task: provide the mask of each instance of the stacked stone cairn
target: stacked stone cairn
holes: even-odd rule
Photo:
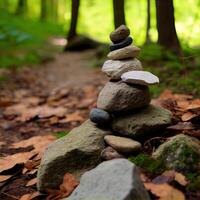
[[[110,46],[110,52],[108,55],[108,60],[103,65],[102,70],[110,79],[101,91],[98,97],[97,104],[97,108],[92,109],[90,113],[90,119],[71,131],[64,137],[51,144],[44,153],[38,172],[38,182],[37,186],[39,191],[45,192],[51,189],[58,189],[63,180],[64,174],[69,173],[73,174],[78,179],[80,179],[80,184],[67,199],[70,200],[93,200],[97,199],[106,200],[110,199],[117,200],[123,200],[127,199],[134,200],[149,200],[150,198],[142,183],[136,166],[126,158],[130,155],[134,155],[140,151],[145,137],[150,137],[160,133],[159,131],[171,123],[172,116],[171,112],[160,107],[156,106],[150,104],[151,98],[148,86],[159,82],[158,78],[149,72],[144,71],[141,62],[136,58],[141,50],[137,46],[131,45],[133,40],[130,36],[130,31],[126,26],[122,25],[109,35],[112,42]]]
[[[131,31],[124,25],[122,25],[110,34],[110,38],[113,43],[110,46],[110,52],[108,55],[109,60],[106,61],[103,65],[102,70],[110,79],[100,93],[97,102],[97,108],[92,109],[90,113],[90,120],[95,123],[100,127],[111,126],[112,131],[116,135],[106,135],[104,139],[108,147],[102,151],[101,155],[103,159],[107,160],[119,157],[119,158],[124,156],[120,153],[131,153],[139,151],[141,148],[141,144],[133,139],[138,139],[170,123],[171,119],[171,113],[162,108],[151,105],[149,105],[151,100],[149,89],[149,85],[155,84],[159,83],[159,78],[149,72],[143,70],[142,64],[137,58],[141,49],[136,46],[131,45],[133,40],[129,35]]]

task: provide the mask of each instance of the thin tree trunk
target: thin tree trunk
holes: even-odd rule
[[[145,43],[148,44],[151,42],[150,34],[151,22],[151,11],[150,13],[151,7],[151,0],[147,0],[147,20],[146,35],[146,39]]]
[[[125,19],[124,4],[124,0],[113,0],[113,4],[114,18],[114,22],[115,28],[116,28],[123,24],[125,25],[126,23]]]
[[[176,31],[175,26],[174,11],[173,0],[156,0],[156,15],[157,21],[158,39],[158,43],[167,49],[168,49],[174,52],[175,54],[180,55],[182,54],[181,48]]]
[[[47,16],[47,4],[46,0],[41,0],[41,9],[40,16],[40,20],[46,20]]]
[[[77,28],[78,14],[80,2],[80,0],[72,0],[71,15],[71,19],[70,28],[68,33],[67,40],[69,41],[74,38],[77,34],[76,29]]]
[[[18,15],[24,15],[27,10],[27,0],[19,0],[17,5],[16,12],[14,12]]]

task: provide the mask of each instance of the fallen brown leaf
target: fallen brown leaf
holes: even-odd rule
[[[47,135],[43,136],[38,136],[32,137],[26,140],[23,140],[19,142],[12,144],[13,149],[14,148],[25,147],[32,146],[30,145],[34,146],[35,150],[39,152],[43,152],[47,147],[47,146],[55,140],[56,140],[56,137],[52,135]]]
[[[184,113],[181,118],[183,122],[184,121],[185,123],[185,121],[189,121],[197,116],[198,115],[193,113],[193,112],[187,111],[189,112]]]
[[[196,127],[190,122],[179,122],[178,124],[167,127],[167,129],[172,130],[179,131],[190,130],[194,130]]]
[[[0,182],[6,181],[7,180],[11,178],[13,176],[11,175],[0,175]]]
[[[26,185],[27,187],[30,186],[36,185],[37,181],[37,178],[33,178],[35,179],[30,179],[32,180],[28,181]]]
[[[23,195],[19,200],[31,200],[37,197],[41,196],[42,195],[38,192],[33,192],[35,193],[27,194]]]
[[[79,183],[72,174],[66,173],[63,178],[63,182],[60,186],[60,190],[63,194],[62,197],[68,197],[79,184]]]
[[[158,198],[159,196],[159,200],[185,200],[185,198],[184,194],[180,191],[176,189],[168,184],[164,183],[164,184],[145,183],[144,184],[146,189],[150,191],[151,191],[151,193],[157,196]]]

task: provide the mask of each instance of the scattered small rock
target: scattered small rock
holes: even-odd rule
[[[159,146],[152,156],[156,159],[163,159],[165,163],[168,168],[173,169],[179,172],[186,173],[190,173],[200,171],[200,143],[198,139],[183,134],[179,134],[170,138],[169,139],[168,141]]]
[[[150,200],[150,198],[140,179],[139,171],[135,165],[126,159],[113,159],[115,160],[106,161],[97,166],[96,168],[85,173],[81,178],[79,186],[74,190],[70,197],[64,199],[67,200],[112,200]]]
[[[136,138],[144,135],[149,136],[149,134],[156,132],[159,134],[158,130],[163,128],[170,124],[172,119],[172,114],[170,111],[160,107],[152,105],[143,108],[136,111],[131,111],[125,114],[122,114],[114,117],[113,120],[112,125],[112,129],[117,132],[121,135],[123,136],[127,136],[132,138]]]
[[[111,146],[117,151],[125,153],[129,153],[139,151],[141,147],[141,144],[138,142],[128,138],[122,137],[112,135],[108,135],[104,137],[105,142],[109,145]]]
[[[113,80],[119,80],[121,79],[121,75],[126,72],[136,70],[138,71],[143,69],[142,66],[141,62],[137,59],[135,57],[135,59],[117,60],[108,60],[103,64],[102,71],[109,77]]]
[[[90,119],[91,121],[100,125],[107,125],[110,121],[111,123],[111,117],[109,113],[101,109],[95,108],[93,108],[90,112]]]
[[[123,48],[127,46],[131,45],[133,40],[132,37],[128,37],[126,38],[122,41],[119,43],[115,44],[111,44],[110,47],[110,51],[112,51]]]
[[[110,59],[115,60],[120,60],[130,58],[136,58],[139,54],[140,50],[141,49],[137,47],[132,45],[133,46],[129,46],[113,51],[112,51],[106,56]]]
[[[110,38],[113,43],[118,43],[122,41],[129,36],[130,32],[130,29],[124,25],[119,26],[115,31],[114,31],[110,34]]]
[[[138,85],[132,86],[126,84],[126,83],[120,81],[118,82],[107,82],[107,83],[104,87],[99,94],[99,96],[97,102],[97,108],[99,108],[105,110],[109,112],[115,112],[131,110],[138,108],[144,107],[150,103],[150,95],[149,90],[147,86],[142,86]]]
[[[130,72],[123,73],[121,77],[122,81],[126,82],[127,83],[133,84],[146,85],[151,85],[159,83],[159,78],[151,73],[146,71],[128,71]]]
[[[111,147],[109,146],[105,148],[101,153],[101,158],[104,160],[109,160],[121,158],[124,158],[124,156],[119,153],[114,149]]]

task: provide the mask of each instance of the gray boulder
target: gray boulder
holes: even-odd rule
[[[115,116],[112,123],[112,129],[117,132],[121,135],[123,136],[127,136],[132,138],[136,138],[142,136],[146,134],[148,136],[150,133],[155,132],[160,129],[165,127],[171,123],[172,116],[171,112],[163,108],[157,106],[151,105],[148,106],[143,108],[136,111],[132,111],[125,114],[120,114],[119,116]]]
[[[139,177],[139,173],[136,166],[132,163],[126,159],[114,159],[116,160],[107,161],[103,162],[94,169],[86,173],[81,177],[80,184],[73,192],[70,197],[64,199],[66,200],[151,200],[141,181]]]
[[[114,80],[119,80],[121,79],[121,75],[126,72],[135,70],[140,71],[138,70],[143,70],[141,62],[137,59],[135,57],[135,59],[117,60],[108,60],[103,64],[102,71],[109,77]]]
[[[95,124],[88,120],[80,126],[74,129],[67,135],[51,144],[47,149],[44,154],[39,168],[37,177],[38,181],[37,187],[39,191],[44,191],[48,189],[57,189],[61,183],[64,175],[66,172],[73,174],[77,179],[85,172],[93,168],[101,162],[101,156],[100,158],[101,151],[105,148],[104,141],[104,136],[111,133],[108,131],[103,130],[96,127]]]
[[[125,111],[143,107],[149,104],[151,99],[150,96],[149,90],[147,86],[143,86],[137,85],[131,86],[121,81],[117,82],[107,82],[107,83],[104,87],[99,94],[97,101],[97,108],[99,108],[105,110],[109,112],[114,112]]]
[[[199,172],[200,170],[200,142],[198,139],[183,134],[179,134],[170,138],[168,141],[159,146],[157,150],[152,154],[153,158],[158,159],[162,159],[168,168],[173,169],[180,172],[185,173]]]

